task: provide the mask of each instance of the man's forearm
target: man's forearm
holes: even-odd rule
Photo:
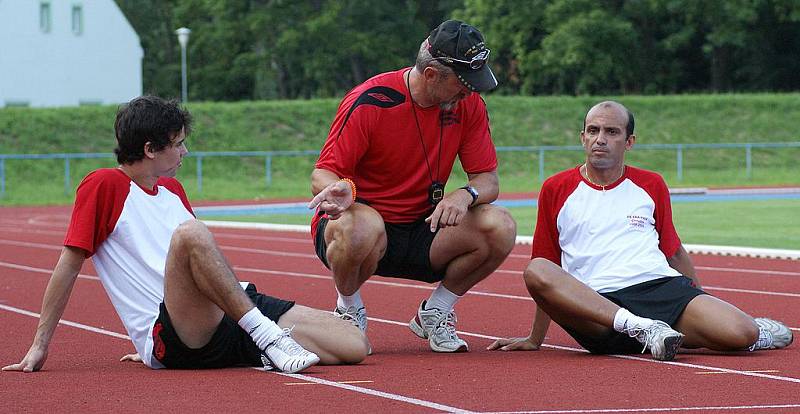
[[[316,196],[318,194],[332,183],[337,181],[341,178],[336,174],[328,170],[316,168],[312,173],[311,178],[311,188],[312,194]]]
[[[468,184],[473,187],[478,191],[479,197],[473,204],[474,205],[486,203],[490,203],[496,200],[499,194],[499,180],[496,171],[495,171],[476,174],[468,174],[469,180]]]
[[[536,312],[531,332],[529,336],[529,340],[535,345],[540,346],[543,342],[550,325],[551,319],[547,313],[537,306]]]
[[[693,280],[697,288],[701,287],[701,286],[691,259],[688,253],[682,245],[681,245],[676,253],[671,257],[667,258],[668,264],[674,269],[683,275]]]
[[[85,258],[83,250],[72,247],[65,247],[54,270],[46,288],[42,303],[42,308],[39,322],[33,344],[41,349],[47,349],[51,340],[56,327],[67,305],[72,290]]]

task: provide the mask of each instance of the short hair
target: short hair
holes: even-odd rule
[[[624,105],[614,101],[606,101],[598,104],[592,107],[586,114],[584,118],[583,127],[584,132],[586,128],[586,119],[589,113],[593,109],[598,106],[608,107],[609,106],[615,105],[623,109],[626,113],[628,117],[628,121],[626,127],[626,139],[634,134],[635,121],[634,116],[631,111],[627,109]]]
[[[119,107],[115,122],[115,131],[117,146],[114,151],[119,164],[130,164],[144,158],[144,147],[147,142],[151,143],[150,151],[160,151],[169,145],[174,137],[183,130],[187,136],[191,131],[192,118],[190,113],[181,107],[177,100],[166,100],[156,96],[140,96]]]
[[[446,78],[455,73],[452,68],[445,65],[432,56],[428,48],[429,44],[426,38],[421,44],[415,62],[415,68],[421,73],[428,67],[434,67],[441,73],[443,78]]]

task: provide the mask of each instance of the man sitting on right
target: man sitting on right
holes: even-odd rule
[[[615,354],[650,351],[656,360],[672,360],[680,347],[732,351],[784,348],[792,342],[793,334],[783,323],[765,318],[753,318],[732,305],[706,293],[700,288],[693,265],[674,228],[668,188],[661,176],[653,172],[624,165],[625,153],[634,146],[634,116],[620,103],[608,101],[594,105],[586,115],[580,136],[586,155],[584,164],[557,174],[544,182],[538,198],[538,216],[533,241],[532,260],[523,274],[527,288],[538,306],[531,334],[525,338],[499,339],[488,347],[494,350],[536,350],[542,344],[552,318],[580,344],[592,353]]]

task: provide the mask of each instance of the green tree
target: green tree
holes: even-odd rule
[[[173,22],[173,10],[178,0],[115,0],[119,6],[137,32],[144,52],[142,67],[143,85],[144,92],[167,97],[180,97],[180,51],[174,31],[178,27]]]
[[[520,64],[531,60],[530,54],[539,48],[542,40],[547,34],[543,26],[544,10],[549,0],[466,0],[462,9],[455,10],[454,16],[475,26],[483,33],[491,52],[490,64],[499,82],[498,92],[509,94],[519,93],[525,83],[529,83],[537,74],[532,72],[533,66]]]
[[[589,0],[559,0],[551,3],[545,10],[544,26],[550,33],[542,39],[541,48],[528,55],[521,64],[537,75],[523,83],[523,91],[530,92],[542,91],[548,93],[592,94],[634,90],[635,73],[638,62],[632,54],[638,47],[636,34],[632,24],[620,16],[619,1],[598,2]]]

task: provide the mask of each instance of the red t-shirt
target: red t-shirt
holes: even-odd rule
[[[330,170],[341,177],[351,178],[357,186],[357,196],[379,212],[386,222],[401,223],[413,222],[424,216],[433,208],[427,199],[432,179],[446,184],[457,155],[465,172],[472,174],[494,171],[498,165],[495,150],[491,137],[485,103],[479,94],[474,93],[459,102],[452,111],[445,111],[436,106],[424,108],[412,103],[404,77],[409,68],[377,75],[351,90],[342,100],[315,168]]]

